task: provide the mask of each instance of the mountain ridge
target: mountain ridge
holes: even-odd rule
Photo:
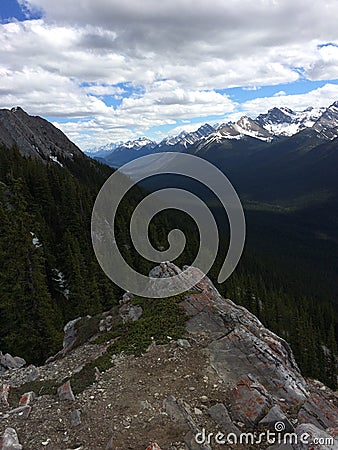
[[[307,128],[312,128],[327,139],[332,139],[338,136],[338,101],[326,107],[315,108],[309,107],[302,111],[294,111],[286,107],[273,107],[264,114],[260,114],[254,119],[247,116],[243,116],[236,122],[228,122],[213,126],[207,123],[201,126],[196,130],[192,132],[183,131],[179,134],[175,136],[168,136],[158,143],[149,139],[149,148],[145,144],[144,149],[150,152],[157,151],[168,151],[172,148],[176,151],[184,151],[190,147],[196,145],[200,147],[208,145],[213,142],[219,143],[228,139],[242,139],[247,136],[255,138],[259,140],[270,142],[283,136],[291,136]],[[109,158],[115,152],[122,150],[126,147],[130,150],[137,149],[139,140],[146,140],[149,138],[143,137],[132,141],[128,141],[128,145],[124,144],[118,145],[110,144],[85,152],[89,156],[93,157],[97,156]],[[109,152],[110,146],[114,146]],[[107,149],[108,153],[103,152]]]
[[[23,156],[28,156],[36,158],[45,162],[51,162],[59,164],[58,157],[70,159],[74,157],[85,157],[82,151],[72,142],[67,137],[62,131],[46,120],[38,116],[31,116],[24,111],[20,106],[10,109],[0,109],[0,142],[9,148],[16,144]]]

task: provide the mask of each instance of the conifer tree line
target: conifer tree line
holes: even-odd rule
[[[61,350],[64,324],[75,317],[95,314],[107,310],[118,303],[123,292],[107,278],[100,267],[93,252],[90,233],[90,223],[93,204],[101,186],[113,171],[109,167],[84,157],[69,159],[57,158],[64,166],[53,163],[44,164],[37,160],[22,157],[17,148],[9,149],[1,146],[0,154],[0,350],[24,357],[28,362],[41,363],[49,356]],[[217,287],[232,300],[246,307],[261,319],[264,325],[284,338],[290,343],[297,361],[305,375],[317,378],[333,387],[336,385],[336,370],[337,356],[335,311],[328,301],[319,302],[306,293],[300,296],[299,291],[285,286],[283,274],[267,272],[265,265],[253,264],[249,258],[244,257],[239,268],[224,285]],[[198,249],[198,231],[192,220],[182,219],[182,213],[168,211],[162,213],[151,222],[149,233],[152,244],[162,250],[168,247],[167,234],[171,229],[178,227],[188,236],[186,251],[175,262],[179,266],[192,263]],[[116,227],[117,241],[126,261],[137,270],[145,274],[154,265],[143,259],[134,251],[129,232],[130,218],[134,208],[146,194],[135,186],[120,206]],[[221,252],[209,277],[215,281],[225,255]]]

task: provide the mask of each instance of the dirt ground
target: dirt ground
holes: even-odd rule
[[[125,356],[115,356],[114,366],[99,377],[98,381],[91,387],[76,396],[75,401],[61,401],[55,396],[41,396],[34,401],[29,418],[26,419],[13,415],[0,421],[1,431],[9,426],[15,428],[24,450],[38,450],[42,449],[57,450],[80,449],[87,450],[91,449],[104,450],[109,442],[111,450],[141,450],[146,448],[150,442],[157,442],[162,450],[185,449],[184,437],[187,433],[186,427],[169,417],[162,402],[170,396],[182,399],[190,406],[191,414],[196,424],[211,431],[215,431],[215,423],[210,420],[206,411],[211,405],[224,401],[227,386],[221,382],[210,366],[207,353],[203,350],[206,343],[202,339],[188,339],[192,347],[182,348],[175,342],[160,346],[152,345],[148,352],[141,357]],[[81,410],[81,425],[72,426],[70,415],[75,410]]]

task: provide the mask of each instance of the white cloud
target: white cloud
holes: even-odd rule
[[[336,0],[322,0],[312,3],[307,0],[216,0],[211,4],[206,0],[174,0],[163,2],[156,0],[124,0],[76,0],[20,0],[27,10],[31,8],[44,10],[43,18],[38,20],[0,24],[0,71],[2,78],[0,89],[0,107],[9,107],[19,104],[30,113],[56,117],[87,118],[84,122],[59,125],[78,143],[87,147],[92,141],[106,139],[116,140],[149,130],[153,126],[175,124],[175,119],[185,119],[218,115],[222,117],[235,112],[238,105],[225,95],[219,94],[216,90],[235,87],[258,90],[261,86],[291,83],[303,76],[311,80],[338,79],[338,30],[336,23],[338,4]],[[327,99],[332,97],[334,88],[325,87],[317,95],[299,96],[277,95],[271,99],[257,99],[246,103],[240,108],[255,114],[265,106],[274,106],[280,102],[299,108],[307,101],[327,103]],[[104,95],[115,98],[114,107],[104,104]]]
[[[265,113],[270,109],[276,106],[277,107],[286,106],[295,110],[303,110],[310,106],[317,107],[327,107],[338,99],[338,85],[328,83],[320,88],[316,89],[304,94],[283,95],[268,97],[257,98],[253,100],[247,101],[241,104],[241,113],[237,113],[229,116],[231,120],[237,119],[239,115],[248,115],[252,117],[255,117],[261,113]]]

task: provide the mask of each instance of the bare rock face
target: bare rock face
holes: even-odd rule
[[[265,387],[251,377],[245,375],[239,379],[235,388],[230,391],[230,400],[232,415],[234,419],[248,425],[256,425],[263,417],[268,409],[272,406],[273,402],[272,398],[267,391]]]
[[[210,359],[210,365],[216,372],[219,378],[230,387],[224,403],[213,406],[209,411],[217,423],[227,423],[227,429],[237,428],[235,423],[240,423],[251,429],[257,425],[271,427],[277,422],[283,422],[285,432],[295,431],[285,412],[288,408],[299,410],[297,422],[313,426],[311,433],[315,438],[317,430],[324,435],[326,430],[333,430],[338,422],[338,407],[322,392],[312,392],[312,387],[305,381],[296,363],[291,349],[287,342],[263,326],[257,318],[246,309],[221,296],[208,278],[204,276],[196,285],[196,291],[186,294],[181,304],[189,316],[186,326],[191,335],[204,336],[208,343],[206,348]],[[170,263],[163,263],[152,271],[152,276],[164,277],[180,273],[180,269]],[[190,267],[189,276],[196,276],[197,281],[200,277],[200,270]],[[326,449],[325,445],[312,448]],[[311,447],[296,447],[300,449]]]
[[[190,333],[197,334],[203,334],[210,338],[208,349],[210,356],[210,364],[224,381],[231,382],[239,395],[244,395],[244,389],[239,389],[239,385],[246,385],[246,390],[251,391],[250,383],[242,378],[244,374],[248,375],[254,388],[259,384],[264,387],[269,396],[277,403],[282,399],[291,404],[298,404],[306,400],[308,393],[307,385],[299,370],[289,346],[285,341],[269,330],[265,328],[259,320],[246,309],[221,296],[208,278],[204,277],[196,286],[200,292],[186,295],[182,305],[190,317],[187,323],[187,328]],[[190,268],[190,274],[195,271],[197,280],[201,275],[198,269]],[[169,273],[169,268],[164,270]],[[241,400],[245,403],[245,397]],[[170,270],[175,271],[171,266]]]
[[[327,400],[324,396],[317,393],[313,393],[304,404],[298,414],[299,421],[302,423],[310,423],[320,428],[324,429],[336,427],[338,423],[338,413],[337,409],[334,404]]]
[[[23,156],[28,156],[43,160],[53,162],[60,155],[66,158],[73,158],[73,156],[81,156],[85,157],[78,147],[74,144],[57,128],[47,121],[37,116],[31,116],[25,112],[22,108],[18,107],[10,110],[6,109],[0,109],[0,142],[9,147],[16,145]]]

